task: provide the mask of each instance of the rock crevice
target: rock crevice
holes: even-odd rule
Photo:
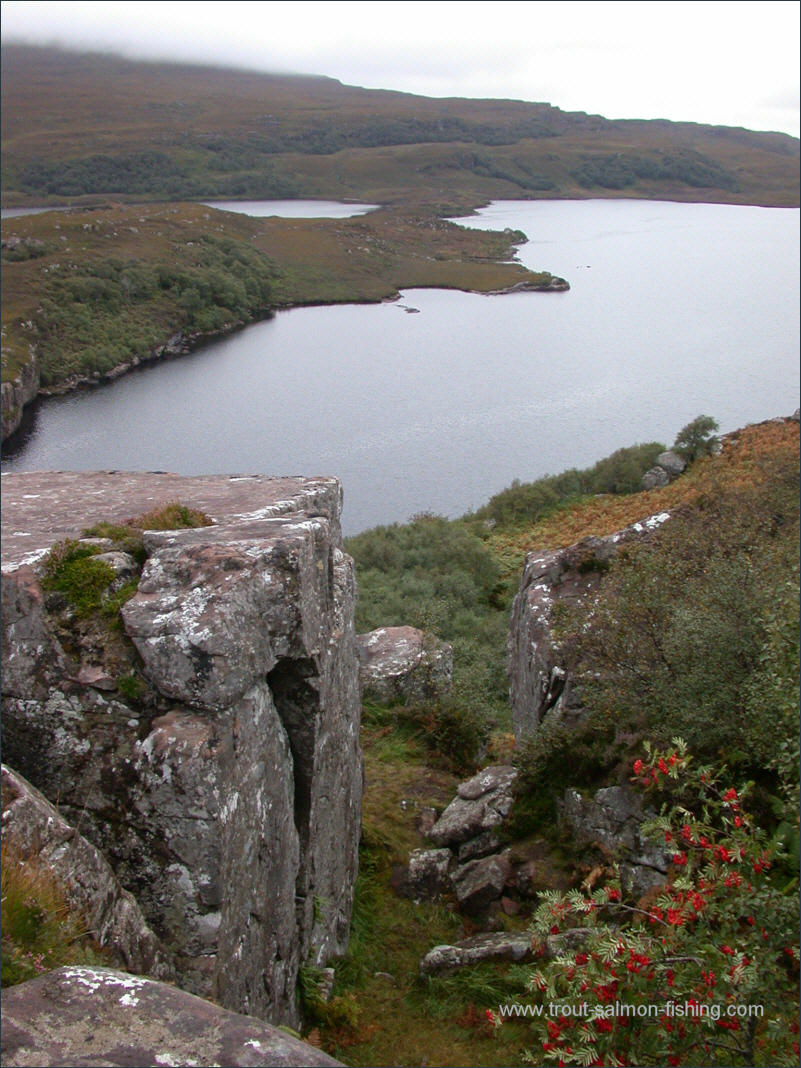
[[[82,831],[106,854],[126,887],[135,893],[148,921],[175,958],[180,983],[197,994],[216,996],[226,1007],[280,1023],[297,1024],[296,986],[299,968],[309,961],[318,966],[346,948],[357,862],[362,782],[358,662],[353,624],[355,585],[351,560],[342,551],[339,521],[341,490],[336,480],[186,479],[169,478],[176,497],[211,512],[213,526],[143,535],[148,556],[135,594],[122,608],[122,620],[150,694],[149,701],[132,700],[107,671],[101,688],[84,681],[100,677],[81,645],[67,650],[48,610],[35,568],[13,560],[4,572],[4,649],[11,667],[4,688],[4,756],[66,813],[83,813]],[[145,491],[148,477],[94,473],[86,477],[116,503],[121,481]],[[39,493],[43,515],[52,529],[58,499]],[[18,476],[10,485],[20,497],[40,488]],[[82,525],[114,517],[96,511]],[[3,517],[18,502],[5,496]],[[153,493],[163,478],[153,475]]]

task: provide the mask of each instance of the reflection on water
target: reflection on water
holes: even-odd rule
[[[275,216],[291,218],[346,218],[364,214],[375,209],[377,205],[330,201],[298,200],[277,200],[275,201],[206,201],[205,205],[220,210],[244,214],[254,217],[264,217]]]

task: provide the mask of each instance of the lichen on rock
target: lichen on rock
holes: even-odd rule
[[[336,479],[187,478],[94,472],[76,480],[76,473],[19,475],[4,484],[3,520],[31,537],[5,545],[3,643],[9,669],[4,688],[4,755],[68,816],[81,817],[81,830],[108,857],[124,886],[134,892],[151,926],[173,954],[180,983],[200,995],[214,994],[227,1007],[281,1023],[297,1024],[296,986],[299,968],[308,961],[318,966],[346,948],[357,863],[362,785],[358,669],[353,622],[355,588],[352,563],[342,550],[339,521],[342,493]],[[128,658],[121,666],[130,685],[113,680],[105,663],[87,662],[91,643],[64,630],[48,610],[35,565],[20,565],[23,550],[53,543],[100,519],[119,522],[161,497],[167,483],[171,499],[178,495],[211,514],[213,526],[143,535],[148,556],[137,591],[122,607]],[[94,637],[93,660],[107,656]],[[142,694],[130,679],[142,678]],[[106,512],[98,517],[98,494]]]

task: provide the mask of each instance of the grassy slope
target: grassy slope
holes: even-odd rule
[[[752,425],[725,437],[722,454],[697,460],[683,476],[667,486],[635,494],[593,496],[555,511],[532,526],[525,526],[494,532],[488,541],[506,573],[518,571],[527,552],[548,550],[570,545],[590,536],[604,536],[653,514],[673,510],[706,494],[713,495],[727,489],[759,481],[763,476],[763,465],[767,457],[798,459],[799,429],[797,423],[781,421]]]

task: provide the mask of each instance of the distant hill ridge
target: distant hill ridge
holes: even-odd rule
[[[434,204],[467,205],[495,198],[628,196],[774,205],[799,204],[799,140],[786,135],[662,120],[611,120],[542,103],[507,100],[433,99],[400,92],[349,87],[331,78],[126,60],[117,56],[8,44],[2,48],[3,203],[45,202],[97,195],[153,199],[313,196],[367,198],[385,203],[414,199]]]

